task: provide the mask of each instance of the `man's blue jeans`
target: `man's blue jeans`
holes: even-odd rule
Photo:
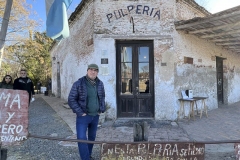
[[[84,116],[78,117],[77,116],[76,123],[77,139],[93,141],[95,141],[97,129],[99,119],[99,115],[93,116],[88,115]],[[93,144],[85,143],[78,143],[78,147],[81,159],[84,160],[89,160],[92,152]],[[88,139],[86,135],[88,131]]]

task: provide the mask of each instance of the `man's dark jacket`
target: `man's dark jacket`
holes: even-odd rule
[[[26,90],[29,94],[29,100],[30,98],[32,97],[30,96],[35,94],[34,89],[33,83],[31,79],[27,77],[25,78],[19,77],[21,78],[18,78],[14,80],[13,89],[18,90]]]
[[[87,115],[87,81],[86,76],[84,76],[74,83],[70,91],[68,98],[68,103],[73,112],[77,114],[77,116],[82,116],[85,112]],[[97,79],[96,81],[97,93],[99,101],[99,113],[101,113],[105,112],[105,92],[103,83],[101,80]]]

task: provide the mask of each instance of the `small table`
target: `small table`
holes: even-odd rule
[[[191,113],[195,120],[193,109],[194,107],[194,104],[196,100],[192,98],[189,98],[185,99],[182,98],[177,100],[181,101],[179,102],[181,103],[180,108],[178,115],[178,119],[179,119],[181,115],[185,116],[185,113],[184,102],[190,102],[190,110],[188,116],[190,120],[191,115]]]
[[[194,120],[195,120],[194,109],[194,104],[196,104],[197,113],[198,115],[198,109],[196,101],[201,100],[202,100],[201,110],[199,111],[201,111],[200,114],[200,119],[202,116],[203,109],[205,112],[207,117],[208,117],[207,112],[207,108],[205,104],[205,99],[209,98],[207,97],[195,97],[191,98],[185,98],[187,99],[183,98],[185,99],[181,98],[177,100],[179,100],[181,104],[180,109],[178,115],[178,120],[183,113],[183,115],[185,114],[184,103],[185,102],[190,102],[190,110],[188,116],[190,120],[191,114]]]
[[[207,118],[208,116],[207,111],[207,107],[205,103],[205,99],[209,98],[207,97],[193,97],[193,99],[200,100],[202,101],[202,103],[200,111],[201,111],[200,114],[200,119],[202,116],[202,112],[204,111],[206,115]],[[197,102],[196,104],[196,108],[198,111]]]

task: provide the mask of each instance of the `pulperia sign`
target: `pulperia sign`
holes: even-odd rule
[[[115,159],[122,160],[184,160],[204,160],[205,144],[194,143],[152,143],[148,142],[150,143],[136,143],[114,144],[109,144],[105,143],[101,145],[101,160]]]

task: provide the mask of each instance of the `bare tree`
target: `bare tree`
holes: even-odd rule
[[[29,33],[33,30],[39,25],[36,21],[29,18],[30,15],[35,15],[35,14],[31,9],[31,5],[27,5],[26,0],[14,0],[11,6],[13,6],[11,8],[10,17],[6,18],[3,18],[5,11],[6,2],[10,2],[6,0],[0,0],[0,24],[2,24],[6,21],[8,21],[8,24],[7,31],[3,31],[7,34],[4,37],[4,39],[2,38],[4,42],[3,44],[6,46],[11,46],[16,44],[18,45],[29,39],[29,37],[31,37]],[[10,71],[11,71],[12,68],[8,68],[10,67],[13,60],[9,59],[9,55],[6,55],[5,50],[2,50],[1,57],[0,61],[2,62],[3,59],[4,65],[4,67],[0,66],[1,71],[0,72],[1,76],[2,76]],[[10,63],[7,65],[4,64]]]
[[[46,82],[49,77],[51,77],[51,60],[49,51],[51,46],[52,46],[53,40],[50,38],[46,36],[46,33],[42,33],[36,32],[33,34],[33,38],[25,41],[23,43],[6,47],[6,50],[7,56],[5,60],[9,62],[4,65],[4,66],[7,72],[15,78],[17,77],[17,74],[20,69],[20,68],[24,68],[28,70],[28,74],[30,78],[35,82],[33,83],[37,83],[37,81],[41,80],[41,82]]]

